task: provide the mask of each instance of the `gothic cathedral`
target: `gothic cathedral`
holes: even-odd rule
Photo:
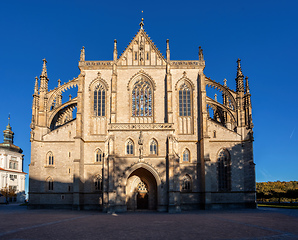
[[[85,61],[85,48],[81,50],[79,65],[80,73],[77,77],[63,84],[58,79],[58,86],[52,90],[48,90],[47,62],[44,58],[41,76],[36,79],[33,97],[31,132],[31,160],[29,172],[29,204],[31,208],[47,207],[81,209],[98,209],[104,211],[120,212],[141,209],[175,212],[191,209],[204,209],[228,207],[255,207],[255,165],[253,159],[253,133],[251,97],[249,89],[248,78],[244,78],[239,58],[237,62],[236,91],[229,88],[225,79],[223,85],[204,75],[205,61],[200,47],[198,60],[184,61],[170,60],[169,40],[166,41],[166,57],[163,56],[144,30],[142,20],[139,31],[122,54],[118,56],[116,39],[114,43],[113,61]],[[76,96],[65,99],[61,94],[72,88],[77,89]],[[220,91],[221,96],[207,97],[208,89]]]

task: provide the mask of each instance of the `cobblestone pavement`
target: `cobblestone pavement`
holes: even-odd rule
[[[238,210],[228,210],[185,212],[178,214],[174,214],[151,212],[131,212],[120,214],[108,214],[92,211],[48,210],[27,210],[27,208],[16,205],[0,205],[0,240],[13,239],[13,240],[30,239],[38,239],[42,240],[55,239],[86,239],[90,240],[95,239],[174,239],[230,239],[257,240],[298,239],[298,210],[265,208]]]

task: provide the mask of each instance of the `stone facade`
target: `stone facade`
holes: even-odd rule
[[[27,173],[23,172],[23,156],[22,151],[23,152],[21,148],[13,144],[13,136],[14,134],[9,122],[4,132],[4,141],[0,145],[0,187],[3,191],[3,196],[0,195],[0,203],[5,203],[6,201],[22,203],[25,201],[25,178]]]
[[[167,40],[166,58],[162,55],[144,30],[142,21],[138,32],[123,53],[118,57],[116,39],[114,43],[113,61],[85,61],[85,47],[81,50],[79,66],[81,72],[78,77],[63,84],[58,81],[58,88],[48,91],[48,78],[45,58],[40,79],[36,78],[32,107],[30,183],[29,190],[29,203],[31,207],[65,207],[77,209],[100,209],[104,211],[121,211],[141,209],[149,209],[161,211],[178,212],[183,209],[212,208],[230,206],[255,207],[255,172],[253,158],[253,138],[250,95],[247,77],[244,81],[239,59],[237,68],[236,91],[227,88],[226,81],[223,85],[208,78],[204,74],[205,63],[202,48],[199,49],[199,60],[187,61],[170,61],[169,41]],[[206,87],[218,89],[222,94],[222,102],[206,96]],[[62,92],[77,86],[77,96],[62,103]]]

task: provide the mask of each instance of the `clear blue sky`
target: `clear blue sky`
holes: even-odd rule
[[[46,58],[48,62],[49,89],[57,86],[59,77],[63,83],[79,75],[78,63],[81,46],[86,46],[86,60],[112,60],[114,38],[118,40],[118,51],[120,55],[138,30],[141,17],[141,10],[144,10],[145,30],[165,56],[166,40],[170,38],[171,60],[198,60],[198,46],[202,46],[206,63],[205,75],[219,82],[226,78],[230,88],[235,89],[236,63],[237,58],[242,58],[242,72],[249,77],[252,97],[254,132],[254,158],[256,165],[256,181],[280,181],[298,180],[298,156],[296,152],[298,145],[298,129],[297,124],[298,112],[296,91],[298,87],[297,71],[298,41],[298,0],[272,1],[224,1],[220,0],[214,1],[117,1],[65,1],[29,1],[17,0],[15,1],[1,1],[0,6],[1,45],[0,60],[0,77],[1,81],[0,94],[2,99],[0,107],[0,131],[4,130],[7,124],[8,113],[11,113],[11,123],[15,136],[15,144],[23,148],[25,157],[24,171],[29,172],[28,165],[30,161],[30,127],[32,98],[35,76],[41,75],[42,59]]]

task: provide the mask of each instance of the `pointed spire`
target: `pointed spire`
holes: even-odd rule
[[[143,20],[144,22],[143,15],[143,10],[142,12],[142,16],[141,21],[139,25],[140,25],[141,29],[143,29],[144,24]]]
[[[10,114],[9,112],[8,119],[8,125],[7,128],[8,126],[11,130],[10,121]]]
[[[199,60],[202,61],[204,60],[203,51],[204,50],[200,47],[202,46],[199,46]]]
[[[248,94],[250,93],[249,84],[249,83],[247,75],[245,79],[246,81],[246,90],[245,88],[246,94]]]
[[[238,57],[237,64],[237,75],[235,81],[236,79],[236,91],[239,92],[244,92],[244,78],[241,68],[241,61]]]
[[[35,84],[34,91],[34,95],[38,95],[38,78],[36,75],[35,80]]]
[[[85,47],[83,46],[81,50],[80,59],[80,61],[85,61]]]
[[[114,43],[114,49],[113,56],[113,60],[116,61],[118,57],[117,46],[117,41],[115,38]]]
[[[47,68],[46,64],[47,62],[45,58],[43,60],[43,65],[42,72],[40,77],[46,77],[47,79]]]

